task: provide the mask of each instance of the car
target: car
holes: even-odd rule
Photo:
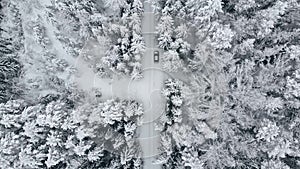
[[[159,51],[154,51],[154,57],[153,55],[154,59],[154,62],[157,63],[159,62]]]
[[[92,88],[92,92],[94,93],[96,98],[101,98],[102,97],[102,93],[100,89],[96,88]]]

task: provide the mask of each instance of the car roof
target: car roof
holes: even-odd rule
[[[159,51],[155,50],[154,53],[159,53]]]

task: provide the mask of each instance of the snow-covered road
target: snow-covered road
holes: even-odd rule
[[[153,162],[158,154],[159,153],[158,148],[160,144],[160,139],[159,132],[155,130],[155,123],[157,119],[158,121],[160,116],[164,111],[165,101],[160,92],[163,87],[163,82],[167,75],[161,69],[161,63],[154,63],[153,54],[154,50],[158,50],[155,31],[156,23],[155,15],[153,11],[150,3],[144,2],[144,15],[142,25],[142,30],[146,45],[146,50],[143,58],[144,78],[139,82],[147,86],[146,90],[140,93],[144,94],[138,98],[141,98],[145,108],[144,122],[140,128],[140,136],[139,140],[143,151],[144,157],[144,169],[158,169],[162,166],[153,163]],[[160,51],[161,56],[162,51]]]

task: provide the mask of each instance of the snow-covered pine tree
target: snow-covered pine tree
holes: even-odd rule
[[[188,4],[193,4],[189,9],[188,13],[197,30],[195,50],[189,59],[188,66],[195,77],[190,80],[191,84],[187,88],[185,104],[190,107],[183,112],[189,114],[190,126],[195,126],[196,135],[207,135],[204,142],[195,145],[199,158],[194,161],[203,168],[276,168],[275,165],[284,168],[299,168],[299,158],[297,154],[298,138],[299,118],[297,113],[300,106],[298,97],[299,85],[299,58],[299,20],[294,17],[300,13],[295,9],[299,8],[299,3],[295,1],[270,0],[270,1],[214,1],[188,1]],[[189,161],[185,157],[193,157],[193,150],[189,148],[184,151],[176,149],[177,156],[174,160],[164,161],[163,163],[166,167],[191,165]],[[181,139],[187,137],[184,133],[175,135]]]
[[[141,32],[141,21],[143,9],[141,0],[135,0],[133,1],[126,1],[120,10],[120,15],[115,25],[113,22],[114,28],[110,30],[110,33],[114,33],[110,37],[112,42],[111,46],[104,57],[102,59],[103,64],[107,66],[108,68],[116,73],[137,78],[141,72],[141,58],[144,52],[145,46]]]
[[[23,52],[24,48],[23,43],[23,32],[21,22],[21,18],[19,10],[18,10],[16,2],[12,1],[1,1],[0,4],[1,8],[0,19],[0,80],[0,103],[5,102],[10,99],[18,98],[16,97],[22,92],[17,89],[16,84],[20,75],[21,71],[21,64],[19,61],[20,56]]]

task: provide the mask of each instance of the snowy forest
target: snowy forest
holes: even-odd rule
[[[158,93],[164,98],[162,115],[155,121],[155,129],[159,134],[158,152],[153,162],[164,169],[300,169],[300,75],[300,0],[103,0],[0,0],[0,169],[147,169],[143,155],[143,148],[139,141],[140,127],[143,123],[143,117],[147,112],[143,101],[126,97],[103,97],[100,89],[86,91],[78,82],[85,82],[85,67],[91,69],[93,80],[97,78],[105,80],[127,79],[144,83],[143,78],[147,54],[154,47],[147,47],[143,30],[143,18],[146,14],[144,6],[146,2],[151,4],[156,21],[154,36],[157,41],[157,49],[161,50],[160,59],[155,68],[165,74]]]
[[[112,99],[106,100],[99,100],[91,98],[85,93],[79,89],[74,81],[77,71],[72,62],[79,56],[87,38],[100,40],[104,37],[109,38],[104,44],[111,47],[103,59],[107,70],[123,73],[129,76],[134,73],[140,73],[140,53],[143,49],[143,43],[141,39],[139,23],[143,4],[139,1],[125,1],[116,8],[116,4],[110,1],[71,1],[67,0],[43,1],[32,1],[2,0],[0,4],[1,9],[0,82],[1,80],[0,105],[0,168],[18,169],[55,168],[83,169],[106,168],[117,169],[142,168],[141,150],[136,139],[136,129],[143,113],[143,109],[141,104],[133,100]],[[112,52],[118,52],[112,58]],[[120,59],[127,53],[127,57]]]
[[[167,98],[166,117],[162,117],[160,121],[167,127],[162,127],[159,162],[167,169],[179,168],[200,169],[295,169],[300,168],[299,133],[300,129],[299,116],[299,91],[300,77],[299,66],[300,50],[299,42],[300,24],[299,20],[300,12],[299,1],[293,0],[282,1],[278,0],[198,0],[158,0],[154,2],[159,19],[157,27],[159,46],[164,49],[163,62],[163,68],[168,72],[185,71],[188,78],[188,83],[182,83],[168,80],[163,93]],[[179,121],[177,115],[181,116]]]

